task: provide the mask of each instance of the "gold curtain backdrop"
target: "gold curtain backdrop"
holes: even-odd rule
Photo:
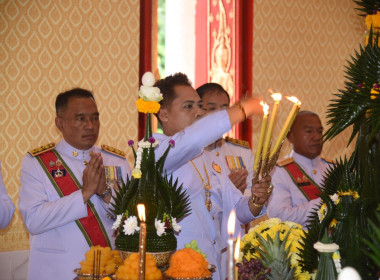
[[[338,0],[334,1],[314,0],[254,0],[253,57],[253,95],[262,95],[267,103],[274,104],[266,89],[270,88],[274,91],[279,91],[286,95],[293,95],[299,98],[303,104],[301,110],[310,110],[319,114],[326,132],[327,126],[326,119],[327,106],[335,93],[344,86],[344,66],[349,58],[364,40],[365,25],[364,18],[358,16],[356,6],[352,0]],[[351,130],[344,132],[335,139],[326,143],[322,155],[331,159],[350,154],[353,149],[352,145],[346,148]],[[273,135],[277,136],[292,106],[292,102],[282,99],[276,125]],[[254,117],[253,122],[253,148],[257,144],[261,121],[260,117]],[[286,140],[280,156],[284,156],[290,152],[290,146]]]
[[[22,158],[29,149],[59,140],[60,135],[54,124],[55,111],[54,106],[55,98],[58,93],[73,87],[82,87],[93,91],[100,111],[101,127],[98,144],[106,144],[128,152],[128,159],[131,163],[133,156],[127,145],[129,139],[137,140],[137,110],[134,102],[139,83],[138,72],[139,50],[139,12],[140,2],[136,0],[111,1],[107,0],[67,0],[63,1],[47,0],[25,0],[23,1],[0,1],[0,157],[5,184],[9,194],[17,207],[18,201],[20,166]],[[4,230],[0,230],[0,251],[24,250],[29,248],[28,236],[20,214],[17,210],[10,226]]]

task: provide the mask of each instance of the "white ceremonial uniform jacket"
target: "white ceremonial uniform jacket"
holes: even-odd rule
[[[233,164],[228,164],[228,161],[232,160],[232,157],[239,157],[243,160],[244,168],[248,171],[248,176],[246,181],[247,187],[244,194],[250,196],[251,194],[252,181],[254,173],[253,169],[254,159],[253,153],[249,147],[244,147],[236,143],[231,142],[224,139],[220,139],[216,144],[215,148],[211,151],[208,152],[212,154],[212,156],[218,157],[220,162],[222,170],[229,170],[228,175],[233,169]],[[235,140],[238,142],[240,140]]]
[[[154,137],[160,141],[156,148],[156,161],[163,154],[169,144],[169,140],[175,140],[175,147],[171,149],[166,160],[164,169],[184,186],[190,198],[191,206],[191,214],[182,219],[178,224],[182,227],[180,232],[177,236],[177,248],[181,249],[192,240],[197,240],[198,246],[207,256],[209,263],[216,265],[216,271],[213,275],[213,279],[222,279],[220,257],[220,246],[217,242],[217,239],[221,240],[221,232],[222,224],[228,217],[229,213],[222,213],[220,209],[233,207],[223,205],[224,201],[224,194],[216,177],[210,174],[211,186],[212,214],[208,211],[205,205],[206,201],[205,189],[201,179],[197,171],[189,160],[193,159],[205,181],[207,177],[203,168],[202,157],[194,158],[200,154],[205,147],[219,139],[223,134],[231,129],[228,114],[224,110],[206,116],[172,137],[160,134],[155,134]],[[244,206],[244,200],[239,201]],[[249,219],[253,219],[251,213]],[[219,220],[216,224],[215,219]]]
[[[0,229],[7,227],[11,220],[15,209],[14,205],[11,200],[8,194],[4,184],[2,175],[1,170],[1,161],[0,163]]]
[[[215,226],[220,233],[216,238],[216,243],[218,246],[218,252],[220,252],[221,268],[221,279],[225,279],[227,276],[227,241],[229,237],[227,230],[227,227],[229,215],[232,209],[236,211],[237,219],[235,225],[234,233],[233,237],[236,239],[239,235],[243,236],[242,226],[266,214],[266,210],[265,205],[262,209],[261,212],[257,217],[253,216],[249,209],[248,204],[251,195],[243,195],[230,180],[228,176],[230,171],[226,164],[224,167],[225,158],[218,155],[214,151],[204,151],[202,156],[207,166],[209,171],[217,181],[214,185],[218,187],[212,188],[218,194],[211,196],[213,204],[212,211],[213,217],[218,217],[218,219],[213,219]],[[251,192],[249,188],[249,193]]]
[[[33,280],[37,279],[42,280],[70,280],[76,277],[72,270],[80,267],[80,262],[85,259],[85,254],[89,249],[89,245],[74,220],[87,217],[87,208],[84,202],[81,190],[76,191],[67,196],[61,198],[51,183],[37,159],[28,154],[23,158],[21,169],[21,187],[19,197],[19,207],[26,226],[30,234],[30,253],[28,275],[28,279]],[[97,147],[84,151],[76,150],[63,139],[57,145],[56,150],[81,184],[83,172],[85,168],[84,161],[90,161],[89,151],[101,152],[104,166],[120,166],[123,180],[131,173],[127,160],[104,151]],[[108,205],[97,195],[92,195],[91,200],[103,224],[112,245],[114,245],[114,240],[112,227],[113,221],[106,215],[109,211]],[[79,152],[76,158],[73,154],[73,150]]]
[[[321,199],[319,198],[308,201],[308,200],[299,189],[290,176],[284,167],[276,166],[272,175],[272,182],[274,186],[273,192],[269,200],[267,210],[269,218],[277,217],[284,221],[290,221],[298,223],[306,227],[309,213],[320,205]],[[331,163],[328,162],[318,156],[312,160],[293,151],[290,155],[294,160],[306,173],[320,188],[323,184],[323,177],[327,169]]]

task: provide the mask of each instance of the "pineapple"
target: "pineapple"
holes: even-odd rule
[[[290,231],[289,231],[282,242],[280,239],[280,232],[278,231],[274,239],[267,235],[267,240],[259,234],[258,238],[260,242],[260,247],[254,248],[261,254],[261,260],[264,266],[271,269],[269,279],[278,280],[289,280],[294,278],[294,272],[295,268],[290,268],[290,263],[289,252],[290,246],[285,249],[286,241],[289,235]]]

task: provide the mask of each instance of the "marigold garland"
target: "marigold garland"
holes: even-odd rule
[[[330,195],[331,200],[333,201],[335,205],[339,204],[342,196],[352,196],[354,200],[356,200],[360,197],[358,193],[355,191],[350,190],[346,191],[339,191],[335,194],[334,195]],[[318,215],[320,222],[323,220],[327,212],[327,207],[326,203],[323,203],[318,211]],[[332,228],[337,226],[338,221],[334,218],[330,223],[329,227]]]
[[[137,108],[139,112],[144,113],[156,113],[158,112],[160,108],[160,104],[158,102],[152,101],[145,101],[141,98],[139,98],[136,102]]]

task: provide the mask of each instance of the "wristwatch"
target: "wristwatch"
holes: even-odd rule
[[[102,193],[97,195],[101,197],[104,198],[108,196],[111,195],[112,191],[110,186],[107,186],[106,190]]]

